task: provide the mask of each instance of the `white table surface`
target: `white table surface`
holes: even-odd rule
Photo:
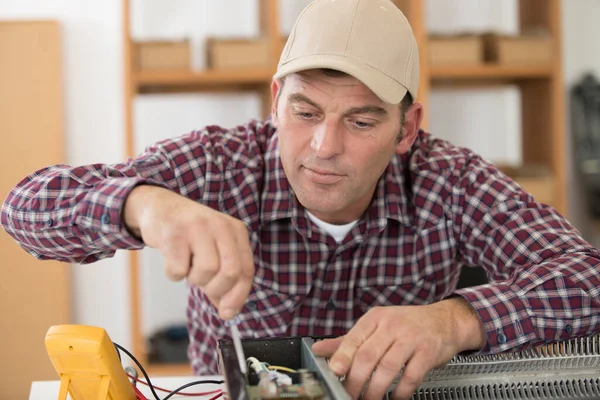
[[[57,400],[60,386],[60,381],[54,380],[52,381],[36,381],[32,382],[29,400]],[[222,380],[221,376],[207,376],[203,377],[195,376],[159,377],[150,376],[152,383],[166,389],[173,390],[187,383],[199,380]],[[206,392],[221,388],[224,388],[224,384],[220,385],[214,384],[199,384],[185,389],[184,392]],[[151,392],[147,386],[138,382],[137,387],[148,399],[154,399]],[[175,395],[169,399],[190,399],[190,397]],[[207,395],[209,396],[192,397],[196,399],[206,400],[215,395]],[[156,391],[161,399],[167,396],[166,392]]]

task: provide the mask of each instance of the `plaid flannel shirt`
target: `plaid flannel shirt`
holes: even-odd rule
[[[582,239],[578,231],[551,207],[537,203],[520,186],[475,154],[421,131],[409,153],[394,157],[379,181],[371,204],[341,244],[311,222],[286,179],[279,157],[277,132],[268,119],[229,129],[212,126],[154,144],[137,157],[115,165],[51,166],[26,177],[10,193],[2,206],[1,225],[26,251],[39,258],[86,264],[111,256],[119,249],[141,249],[145,245],[129,234],[120,217],[127,194],[138,184],[160,185],[242,220],[248,227],[256,268],[253,290],[239,316],[241,337],[344,335],[369,308],[379,306],[432,303],[456,294],[464,297],[479,314],[488,336],[481,354],[522,349],[541,343],[599,332],[600,253]],[[200,288],[190,286],[187,312],[190,343],[188,354],[196,374],[217,374],[216,341],[230,333]],[[462,266],[481,266],[487,273],[490,284],[455,290]]]

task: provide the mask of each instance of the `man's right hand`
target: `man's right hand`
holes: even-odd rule
[[[218,309],[220,317],[224,319],[231,319],[237,314],[245,302],[251,289],[254,273],[253,255],[250,245],[247,228],[241,221],[212,209],[171,191],[156,186],[142,185],[133,189],[125,202],[122,218],[128,229],[143,240],[145,244],[160,251],[165,259],[166,275],[173,280],[180,280],[187,277],[189,282],[200,287],[207,295]]]

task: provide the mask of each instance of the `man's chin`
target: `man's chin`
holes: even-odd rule
[[[299,197],[298,200],[303,207],[315,215],[331,215],[339,213],[340,209],[340,202],[333,200],[327,201],[323,201],[323,198],[318,199],[312,198],[304,198]]]
[[[338,211],[342,208],[343,200],[338,191],[331,190],[330,188],[323,187],[319,185],[313,185],[309,183],[307,186],[306,184],[295,186],[297,185],[291,185],[300,204],[305,208],[309,210],[314,210],[321,213],[334,213]]]

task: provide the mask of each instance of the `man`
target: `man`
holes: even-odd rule
[[[419,128],[424,108],[416,101],[419,77],[418,50],[410,26],[400,11],[388,0],[317,0],[308,6],[297,21],[284,50],[272,86],[272,117],[263,122],[254,121],[230,130],[213,126],[153,145],[138,157],[118,165],[52,166],[27,177],[9,194],[2,208],[2,225],[27,251],[40,258],[87,264],[112,255],[119,249],[159,248],[165,258],[167,276],[191,282],[188,311],[190,339],[189,357],[197,374],[216,373],[215,347],[218,338],[228,335],[223,320],[236,316],[243,337],[304,336],[340,336],[316,343],[313,351],[330,358],[330,365],[338,375],[346,375],[345,385],[353,398],[380,399],[401,369],[402,378],[393,395],[408,399],[431,368],[442,365],[458,353],[518,350],[538,344],[598,332],[600,253],[584,241],[576,230],[552,208],[535,202],[522,188],[472,152],[437,139]],[[461,264],[485,267],[491,284],[456,290]]]

